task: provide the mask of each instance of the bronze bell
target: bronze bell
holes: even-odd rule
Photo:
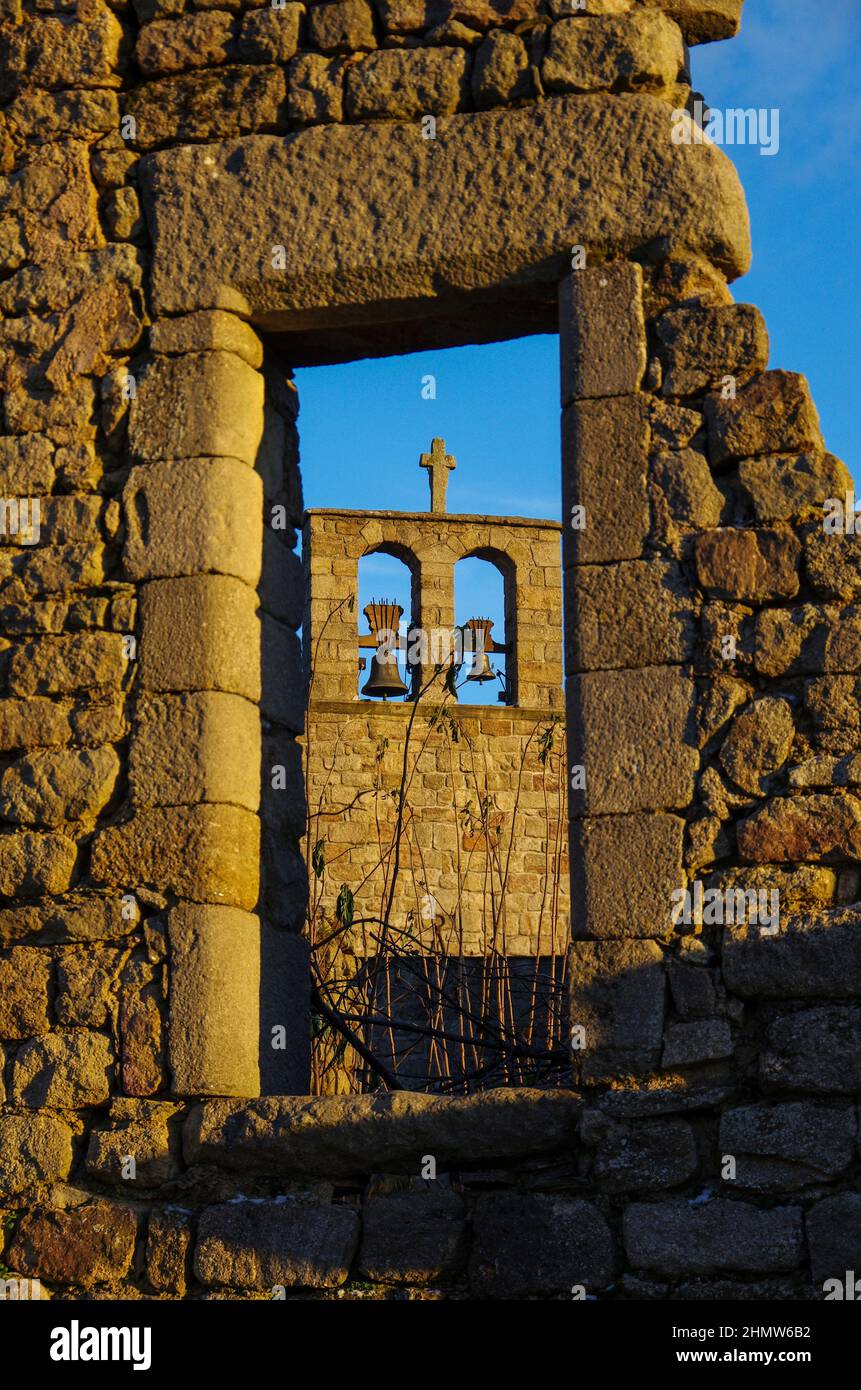
[[[492,620],[485,618],[473,618],[468,621],[466,625],[474,634],[472,664],[468,680],[482,683],[496,678],[488,658],[487,649],[491,643],[490,633],[493,625]]]
[[[372,658],[369,678],[360,693],[385,699],[405,696],[409,689],[400,676],[396,656],[399,622],[404,610],[394,602],[383,600],[370,602],[363,610],[368,621],[370,630],[381,646],[385,644],[387,651],[382,657],[376,651]]]

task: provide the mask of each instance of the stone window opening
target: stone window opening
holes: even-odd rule
[[[358,691],[360,699],[384,702],[414,698],[418,692],[419,673],[410,658],[411,636],[420,625],[421,579],[419,564],[412,551],[394,542],[373,547],[359,560],[357,592],[358,644]]]
[[[477,549],[456,562],[454,579],[456,620],[461,631],[472,626],[476,636],[465,644],[472,649],[465,657],[458,684],[458,701],[463,704],[490,704],[515,705],[517,701],[517,658],[515,642],[516,622],[516,567],[508,556],[494,549]]]

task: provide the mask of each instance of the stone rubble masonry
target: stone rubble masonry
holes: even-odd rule
[[[749,266],[750,236],[738,177],[719,148],[671,144],[672,113],[693,99],[687,45],[731,37],[742,0],[590,0],[577,15],[561,0],[342,0],[285,6],[86,1],[76,6],[4,5],[0,141],[0,496],[40,499],[40,543],[0,545],[0,1262],[58,1298],[260,1296],[280,1281],[298,1296],[384,1296],[568,1298],[574,1282],[603,1297],[815,1299],[854,1266],[861,1236],[857,1096],[861,1090],[858,907],[861,896],[861,541],[823,529],[823,504],[851,490],[849,470],[827,450],[805,378],[770,365],[763,319],[726,286]],[[297,932],[303,917],[301,733],[307,695],[298,638],[306,597],[295,541],[303,523],[293,366],[560,328],[565,622],[560,593],[558,527],[452,516],[420,556],[426,620],[453,623],[452,565],[475,548],[505,557],[516,580],[517,708],[458,714],[506,799],[528,720],[560,714],[564,659],[571,727],[567,764],[586,773],[569,785],[572,883],[569,982],[573,1074],[552,1090],[308,1097],[307,945]],[[361,706],[336,644],[356,641],[355,613],[321,645],[320,704],[311,711],[320,768],[358,716],[363,749],[391,737],[379,774],[390,791],[404,715]],[[516,840],[510,950],[531,951],[548,846],[566,857],[565,814],[548,819],[537,758]],[[351,583],[363,552],[405,539],[403,517],[330,513],[317,532],[312,621]],[[452,775],[441,743],[419,789],[439,898],[460,854],[488,860],[486,836],[438,818]],[[767,936],[753,922],[672,922],[673,895],[698,881],[725,894],[780,891],[779,929]],[[350,795],[368,786],[369,761],[352,751],[337,760]],[[364,827],[341,840],[347,875],[362,872]],[[288,768],[289,793],[260,789],[274,763]],[[292,1038],[285,1061],[264,1044],[281,1021]],[[436,521],[410,517],[417,555]],[[724,1153],[737,1156],[736,1179],[721,1178]]]

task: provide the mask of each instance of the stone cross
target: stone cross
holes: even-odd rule
[[[430,453],[421,454],[419,462],[421,467],[428,469],[431,497],[431,505],[430,509],[432,513],[446,513],[446,493],[449,472],[456,467],[456,461],[454,457],[446,454],[444,439],[433,438]]]

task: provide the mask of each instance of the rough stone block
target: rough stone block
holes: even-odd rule
[[[45,698],[32,697],[26,700],[4,699],[0,702],[0,752],[4,753],[65,743],[71,736],[68,706]]]
[[[190,69],[211,67],[227,62],[236,55],[233,17],[225,11],[184,14],[178,18],[158,19],[141,27],[135,46],[135,61],[145,77],[179,73]]]
[[[555,92],[647,91],[656,95],[671,94],[685,65],[684,47],[679,27],[661,13],[635,12],[620,16],[563,19],[551,27],[549,45],[541,67],[542,83],[547,90]]]
[[[408,121],[419,120],[423,115],[446,116],[463,109],[469,104],[470,82],[470,62],[468,54],[461,48],[418,48],[381,50],[365,58],[361,63],[349,67],[346,74],[345,107],[349,119],[357,121],[380,119]]]
[[[561,282],[559,296],[559,321],[562,406],[579,399],[638,394],[648,362],[642,300],[642,269],[634,263],[620,263],[580,270],[569,275]]]
[[[17,1195],[38,1184],[63,1182],[69,1175],[73,1159],[72,1130],[60,1117],[48,1114],[18,1113],[8,1112],[0,1116],[0,1198],[5,1199]]]
[[[861,799],[848,793],[840,796],[814,793],[802,796],[773,798],[737,826],[737,842],[741,858],[752,863],[777,863],[809,860],[857,858],[861,853]]]
[[[50,493],[54,483],[54,445],[47,437],[40,435],[0,436],[0,494],[4,497],[37,496],[42,497]]]
[[[261,707],[265,717],[297,734],[303,732],[306,691],[306,679],[299,636],[267,614],[262,620],[262,698]]]
[[[146,1252],[146,1279],[155,1292],[171,1294],[178,1298],[184,1297],[187,1285],[192,1238],[191,1215],[175,1209],[154,1210],[149,1219]]]
[[[646,6],[659,8],[678,23],[687,42],[691,45],[730,38],[738,33],[741,20],[743,0],[641,0]]]
[[[591,817],[571,823],[572,915],[578,935],[595,938],[666,937],[672,932],[673,892],[686,883],[682,862],[684,823],[680,818],[663,814]]]
[[[633,395],[603,400],[575,402],[562,411],[562,446],[564,545],[565,565],[595,563],[640,558],[650,533],[650,518],[646,479],[648,464],[649,429],[645,398]],[[584,513],[573,514],[574,507],[585,509]]]
[[[264,380],[242,358],[231,352],[214,351],[188,354],[177,357],[156,357],[141,377],[129,413],[129,444],[136,458],[148,461],[185,459],[234,458],[253,467],[262,435]]]
[[[830,911],[782,916],[778,934],[764,937],[760,928],[747,923],[724,928],[723,973],[728,989],[743,997],[836,998],[861,995],[861,911],[851,908],[836,908]]]
[[[65,821],[94,820],[107,805],[115,791],[121,770],[120,758],[111,746],[93,749],[68,749],[32,753],[10,765],[0,777],[0,815],[11,822],[36,826],[58,826]]]
[[[261,341],[250,325],[234,314],[214,310],[194,313],[176,318],[157,321],[150,327],[150,345],[153,352],[165,355],[180,355],[189,353],[222,351],[231,353],[239,357],[255,370],[262,366],[263,352]],[[285,10],[272,11],[256,10],[246,15],[245,24],[254,19],[271,20],[280,25]]]
[[[616,1192],[666,1189],[688,1181],[696,1174],[698,1165],[697,1151],[692,1128],[687,1122],[673,1118],[620,1125],[612,1125],[597,1144],[592,1174],[603,1190]]]
[[[719,526],[726,501],[715,485],[706,458],[695,449],[683,449],[676,451],[661,451],[650,458],[649,474],[654,513],[653,542],[662,548],[670,547],[675,539],[675,527],[701,529]]]
[[[95,1198],[79,1207],[61,1211],[38,1211],[25,1213],[18,1225],[8,1253],[16,1270],[63,1285],[79,1285],[88,1288],[104,1283],[114,1283],[128,1274],[134,1254],[138,1221],[135,1212],[129,1207]]]
[[[778,1017],[769,1026],[760,1058],[760,1075],[765,1086],[774,1090],[809,1091],[820,1095],[839,1094],[857,1095],[861,1088],[861,1007],[831,1004]]]
[[[584,1029],[583,1045],[572,1050],[572,1061],[583,1081],[613,1080],[625,1075],[645,1073],[657,1067],[663,1030],[665,983],[662,952],[655,941],[608,942],[576,941],[569,951],[569,987],[572,1029]]]
[[[202,802],[229,803],[256,812],[261,798],[260,712],[249,701],[223,692],[207,691],[175,696],[149,697],[139,703],[129,759],[129,782],[132,801],[137,807],[192,805]]]
[[[572,97],[438,119],[437,140],[423,140],[400,124],[305,129],[284,139],[258,135],[238,143],[172,148],[142,160],[142,191],[154,242],[153,311],[158,318],[208,308],[233,309],[246,316],[263,310],[271,327],[322,326],[355,320],[355,304],[374,304],[375,324],[391,305],[402,321],[405,301],[425,315],[429,300],[455,298],[468,290],[489,290],[484,320],[494,299],[507,302],[506,337],[511,333],[510,283],[515,276],[524,288],[557,285],[574,244],[585,244],[596,254],[615,259],[661,235],[735,274],[748,268],[749,234],[744,202],[733,166],[718,148],[673,146],[667,136],[667,104],[652,97]],[[169,114],[145,135],[148,141],[184,138]],[[273,270],[271,248],[283,244],[287,271]],[[605,196],[572,197],[571,189],[600,188]],[[389,50],[364,60],[351,74],[389,57]],[[355,198],[355,169],[363,169],[364,196]],[[146,85],[151,103],[159,103],[157,89],[176,79]],[[179,80],[209,80],[229,70]],[[343,211],[335,221],[325,211],[335,205]],[[393,251],[381,260],[381,244]]]
[[[473,1245],[469,1265],[470,1286],[474,1297],[514,1299],[568,1295],[573,1285],[583,1285],[589,1294],[604,1288],[613,1281],[616,1261],[610,1229],[598,1209],[589,1203],[549,1197],[506,1193],[479,1197],[473,1220]]]
[[[238,806],[208,804],[142,810],[127,822],[98,831],[92,844],[91,875],[94,884],[128,889],[129,885],[145,886],[158,893],[172,892],[200,903],[222,903],[251,910],[256,905],[259,889],[259,825],[256,816]]]
[[[32,85],[49,89],[76,87],[115,87],[120,85],[121,56],[124,42],[123,28],[107,5],[97,4],[72,16],[40,14],[38,22],[28,28],[22,67]]]
[[[178,1175],[181,1165],[172,1145],[169,1124],[178,1107],[169,1103],[124,1098],[112,1100],[109,1118],[110,1128],[94,1129],[91,1134],[86,1161],[87,1174],[98,1182],[113,1185],[128,1184],[132,1187],[151,1188],[172,1180]],[[134,1160],[134,1174],[130,1174],[129,1159]]]
[[[0,895],[10,898],[21,896],[27,897],[61,893],[70,887],[77,862],[78,852],[75,842],[62,833],[43,834],[28,831],[0,836]]]
[[[286,125],[286,82],[284,70],[278,66],[227,66],[193,73],[184,73],[147,82],[129,90],[125,97],[125,113],[132,116],[136,123],[135,145],[144,151],[171,141],[196,142],[228,139],[250,131],[284,129]],[[236,307],[216,303],[189,307]]]
[[[662,1064],[665,1068],[680,1067],[732,1057],[733,1046],[730,1026],[726,1020],[715,1018],[676,1023],[669,1026],[665,1033],[662,1057]]]
[[[350,1207],[289,1200],[285,1202],[239,1203],[207,1208],[200,1218],[194,1266],[196,1276],[205,1286],[270,1290],[276,1285],[292,1288],[334,1288],[346,1282],[358,1241],[360,1217]]]
[[[48,1014],[51,965],[50,953],[42,949],[16,946],[0,959],[0,1039],[25,1039],[47,1032],[50,1026]]]
[[[144,585],[140,597],[142,632],[140,651],[140,677],[143,690],[158,692],[201,690],[220,690],[237,694],[257,704],[261,695],[260,629],[257,613],[257,598],[253,588],[230,576],[207,575],[154,581]]]
[[[477,110],[515,102],[532,95],[532,79],[528,52],[521,37],[504,30],[493,30],[476,49],[473,67],[472,82],[473,99]]]
[[[743,460],[739,466],[739,481],[752,503],[757,522],[766,525],[788,521],[814,513],[822,520],[823,504],[830,498],[844,499],[853,487],[851,475],[845,465],[832,454],[809,453],[798,455],[781,455]],[[811,534],[823,536],[821,526]]]
[[[260,919],[232,908],[209,905],[175,907],[168,916],[172,959],[170,998],[169,1057],[174,1089],[178,1094],[255,1095],[259,1093],[260,999]]]
[[[297,3],[289,3],[277,8],[251,10],[244,15],[239,36],[238,48],[240,59],[250,63],[285,63],[295,55],[299,46],[299,28],[304,6]]]
[[[793,1101],[774,1105],[759,1103],[724,1111],[721,1118],[719,1144],[721,1154],[732,1156],[736,1161],[735,1183],[741,1187],[764,1191],[789,1190],[835,1178],[852,1163],[855,1135],[855,1114],[849,1105],[832,1106],[812,1101]]]
[[[769,530],[745,530],[717,529],[697,537],[695,553],[697,573],[700,584],[711,593],[728,598],[756,602],[795,597],[799,587],[800,542],[788,528],[776,528]]]
[[[118,982],[122,951],[104,948],[94,949],[89,946],[64,949],[59,952],[57,966],[57,992],[55,1002],[57,1019],[62,1027],[85,1026],[99,1029],[112,1022],[113,993]]]
[[[682,663],[692,656],[696,632],[696,603],[680,565],[662,560],[634,560],[599,566],[580,565],[565,571],[566,635],[566,673]]]
[[[362,1209],[362,1235],[358,1258],[359,1275],[374,1282],[421,1285],[445,1282],[456,1276],[464,1266],[468,1246],[465,1205],[461,1195],[431,1183],[425,1191],[408,1191],[367,1198]]]
[[[765,369],[768,360],[769,342],[765,323],[760,311],[751,305],[740,304],[729,306],[695,306],[672,311],[658,321],[656,327],[664,370],[661,394],[671,397],[693,396],[708,390],[718,390],[725,377],[732,377],[740,386]]]
[[[824,451],[818,415],[804,376],[783,371],[769,371],[761,375],[731,398],[709,397],[706,402],[706,419],[708,427],[710,456],[713,464],[718,465],[730,459],[746,459],[752,456]]]
[[[36,1109],[44,1107],[72,1109],[90,1105],[101,1105],[107,1101],[112,1087],[114,1054],[110,1039],[105,1034],[76,1029],[68,1032],[54,1032],[28,1042],[20,1048],[13,1063],[11,1092],[14,1103]]]
[[[209,573],[232,575],[255,587],[260,579],[263,536],[263,487],[259,475],[235,459],[186,460],[174,463],[148,464],[132,469],[123,494],[127,524],[124,557],[125,572],[135,580]]]
[[[807,576],[816,591],[826,596],[847,599],[858,599],[861,595],[861,534],[832,534],[825,532],[821,522],[804,529],[804,557]]]
[[[325,0],[325,3],[314,3],[310,5],[307,18],[310,46],[327,53],[351,53],[363,50],[372,50],[377,47],[373,19],[373,8],[364,0]]]
[[[852,1270],[855,1279],[859,1278],[858,1253],[861,1248],[861,1193],[847,1192],[828,1196],[815,1204],[806,1216],[806,1228],[811,1257],[812,1277],[817,1282],[835,1278],[845,1290],[847,1273]]]
[[[769,779],[782,768],[790,755],[795,736],[795,725],[790,704],[784,699],[767,696],[755,701],[735,716],[720,751],[720,762],[724,770],[740,788],[758,796],[766,794],[769,786]]]
[[[586,789],[571,791],[571,813],[593,815],[684,808],[691,804],[699,760],[693,729],[694,685],[690,678],[671,668],[648,668],[635,671],[597,672],[570,677],[567,688],[570,764],[586,768]]]
[[[761,1210],[741,1202],[718,1198],[697,1206],[681,1199],[649,1205],[632,1205],[626,1210],[623,1220],[624,1243],[629,1260],[635,1267],[649,1269],[668,1276],[725,1272],[754,1273],[795,1269],[802,1260],[802,1214],[799,1208],[789,1207]]]
[[[284,930],[265,918],[261,922],[260,949],[260,1090],[263,1095],[307,1095],[310,1088],[311,1053],[310,1042],[310,966],[308,940],[296,931]],[[299,911],[304,915],[304,894],[302,905]]]
[[[307,125],[323,123],[340,123],[343,118],[343,103],[345,62],[340,59],[328,59],[318,54],[308,53],[297,56],[289,65],[289,83],[288,106],[291,120]]]
[[[92,632],[60,637],[45,637],[19,647],[13,652],[9,667],[9,693],[13,695],[62,694],[85,690],[92,696],[97,689],[119,689],[128,671],[128,662],[124,654],[123,637],[120,633]]]

